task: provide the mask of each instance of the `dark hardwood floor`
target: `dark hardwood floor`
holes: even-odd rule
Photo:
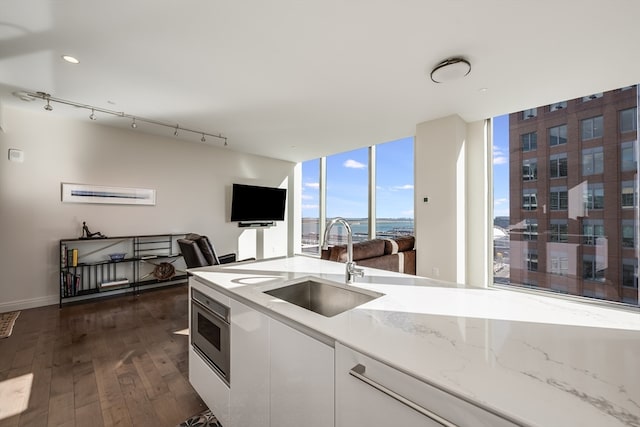
[[[186,284],[147,292],[136,296],[128,295],[65,307],[51,306],[22,311],[10,337],[0,340],[0,401],[0,426],[137,426],[172,427],[207,408],[188,382],[188,336],[183,334],[188,326],[188,290]]]

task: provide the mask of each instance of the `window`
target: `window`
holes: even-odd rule
[[[533,151],[537,149],[537,133],[535,132],[525,134],[521,135],[522,149],[523,152]]]
[[[525,229],[523,233],[523,240],[533,241],[537,240],[538,236],[538,223],[537,219],[525,219]]]
[[[585,176],[597,174],[602,174],[604,170],[604,160],[603,147],[597,147],[593,148],[587,149],[582,150],[582,175]]]
[[[567,125],[561,125],[555,127],[549,128],[549,146],[555,146],[565,144],[567,143]]]
[[[534,108],[530,109],[524,110],[522,116],[523,120],[525,120],[537,117],[537,108]]]
[[[638,288],[638,263],[637,259],[623,258],[622,263],[622,286],[632,288]]]
[[[525,210],[537,210],[537,189],[524,189],[523,191],[522,208]]]
[[[600,98],[602,98],[604,94],[601,92],[602,93],[598,93],[592,94],[588,96],[583,97],[582,100],[583,102],[587,102]]]
[[[554,178],[567,177],[567,171],[568,173],[567,164],[567,153],[562,153],[560,154],[555,154],[550,156],[549,166],[550,172],[550,178]]]
[[[603,135],[603,116],[596,117],[590,118],[581,121],[581,130],[582,140],[584,141],[597,138],[601,138]]]
[[[568,225],[567,220],[551,220],[549,232],[549,240],[552,242],[557,242],[564,243],[568,242]]]
[[[637,129],[637,108],[636,107],[624,110],[619,112],[620,122],[620,133],[629,132],[635,132]]]
[[[527,159],[523,161],[523,181],[530,181],[537,180],[537,159]]]
[[[586,245],[596,245],[598,242],[598,238],[605,238],[603,220],[596,220],[588,219],[583,221],[582,243]]]
[[[598,281],[604,281],[605,277],[605,266],[603,257],[587,254],[583,255],[583,277],[585,280]]]
[[[567,108],[567,102],[565,101],[561,102],[558,102],[550,105],[549,107],[549,111],[551,112]]]
[[[550,262],[549,271],[552,274],[564,276],[568,276],[568,265],[569,265],[567,252],[560,252],[552,251],[549,258]]]
[[[413,159],[414,145],[413,137],[376,145],[376,233],[377,238],[392,238],[404,235],[414,235],[414,163]]]
[[[624,219],[626,220],[622,220],[622,247],[625,248],[631,248],[631,249],[635,248],[635,220],[628,220]]]
[[[621,144],[621,165],[622,171],[637,171],[636,148],[637,146],[636,141],[630,141]]]
[[[528,271],[537,271],[538,269],[538,257],[537,250],[531,249],[525,251],[525,257],[524,255],[525,262],[525,266]]]
[[[552,187],[550,190],[550,208],[552,211],[557,210],[568,210],[568,194],[567,187]]]
[[[592,184],[588,184],[587,190],[586,201],[586,209],[604,209],[604,187],[602,183],[594,183]]]
[[[302,253],[319,255],[320,251],[319,236],[320,229],[319,228],[319,193],[320,189],[319,184],[320,160],[316,159],[302,163],[302,188],[301,201],[302,199],[301,214],[302,225],[301,230],[301,249]]]
[[[637,207],[637,187],[635,181],[623,181],[621,184],[622,187],[621,192],[621,207],[626,209],[627,208],[633,208]]]

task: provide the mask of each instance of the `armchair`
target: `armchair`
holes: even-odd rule
[[[187,268],[192,268],[231,263],[236,261],[236,255],[232,253],[224,255],[217,256],[214,247],[206,236],[202,236],[193,233],[185,236],[185,238],[177,240],[179,247]]]

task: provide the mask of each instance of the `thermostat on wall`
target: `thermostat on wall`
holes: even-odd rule
[[[8,153],[8,157],[10,161],[23,163],[24,159],[24,154],[22,150],[16,149],[9,149]]]

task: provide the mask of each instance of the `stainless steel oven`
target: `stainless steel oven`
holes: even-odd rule
[[[230,309],[214,299],[195,289],[192,289],[191,300],[191,343],[194,349],[228,386],[230,384]]]

